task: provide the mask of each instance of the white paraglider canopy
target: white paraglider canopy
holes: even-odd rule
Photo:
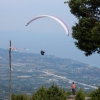
[[[38,16],[37,16],[30,20],[26,25],[27,26],[32,22],[35,20],[37,20],[37,19],[46,17],[51,18],[57,21],[64,29],[67,35],[69,35],[69,31],[67,26],[66,25],[62,20],[57,17],[49,15],[40,15]]]

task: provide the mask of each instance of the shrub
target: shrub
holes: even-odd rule
[[[62,89],[57,86],[55,86],[54,83],[51,87],[47,88],[44,87],[40,88],[35,94],[34,93],[32,97],[34,98],[32,99],[39,100],[67,100],[67,92],[63,89]]]
[[[85,99],[85,95],[82,90],[81,87],[80,89],[76,94],[76,99],[74,100],[84,100]]]

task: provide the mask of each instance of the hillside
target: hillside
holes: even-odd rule
[[[100,84],[100,68],[95,67],[75,60],[66,58],[62,58],[51,55],[45,55],[43,56],[39,54],[27,53],[12,51],[12,93],[34,93],[37,89],[43,85],[47,86],[47,87],[54,83],[60,87],[64,88],[67,92],[67,90],[71,90],[71,83],[74,81],[77,85],[77,90],[81,89],[80,88],[80,86],[83,90],[88,92],[89,91],[96,89]],[[0,49],[0,88],[0,98],[6,97],[4,96],[7,95],[8,95],[9,75],[9,59],[8,50],[2,49]]]

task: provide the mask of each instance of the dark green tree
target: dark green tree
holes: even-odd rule
[[[12,94],[12,100],[17,100],[17,98],[15,94]]]
[[[33,97],[32,95],[33,100],[47,100],[46,97],[46,91],[47,91],[46,87],[43,86],[37,90],[35,94],[33,94]]]
[[[49,100],[66,100],[67,98],[67,94],[64,89],[57,87],[59,86],[52,85],[49,89],[48,87],[47,94],[47,98],[49,98]]]
[[[12,99],[10,100],[29,100],[29,97],[27,95],[23,94],[12,94]]]
[[[81,88],[76,94],[76,96],[75,100],[84,100],[85,99],[85,95],[83,91],[82,90]]]
[[[38,90],[34,95],[33,93],[33,100],[67,100],[67,92],[65,92],[65,90],[60,88],[57,86],[55,86],[54,83],[51,87],[47,88],[43,87]]]
[[[100,100],[100,87],[98,87],[98,89],[91,92],[90,97],[91,95],[91,100]]]
[[[85,55],[88,56],[96,52],[99,53],[100,53],[100,0],[69,0],[68,5],[69,3],[70,10],[73,15],[75,15],[78,20],[77,24],[76,22],[75,24],[72,28],[72,37],[77,40],[75,42],[76,47],[79,47],[77,48],[85,52]]]

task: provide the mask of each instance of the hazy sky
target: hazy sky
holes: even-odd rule
[[[68,58],[77,60],[83,62],[88,63],[88,64],[100,67],[100,55],[98,54],[94,54],[88,57],[85,56],[83,51],[81,51],[75,47],[74,42],[72,41],[76,41],[72,38],[71,33],[71,28],[77,21],[77,20],[70,12],[70,10],[67,4],[64,4],[64,0],[0,0],[0,48],[8,49],[7,48],[9,47],[9,43],[10,39],[12,42],[12,46],[19,49],[20,50],[23,48],[27,48],[30,50],[27,52],[40,53],[40,52],[41,49],[46,51],[46,55],[54,55],[60,57]],[[40,15],[44,15],[43,14],[56,16],[63,20],[67,25],[69,29],[70,34],[68,37],[65,32],[65,31],[59,23],[58,23],[54,20],[49,18],[45,18],[39,19],[33,22],[28,26],[25,26],[27,22],[36,16]]]

